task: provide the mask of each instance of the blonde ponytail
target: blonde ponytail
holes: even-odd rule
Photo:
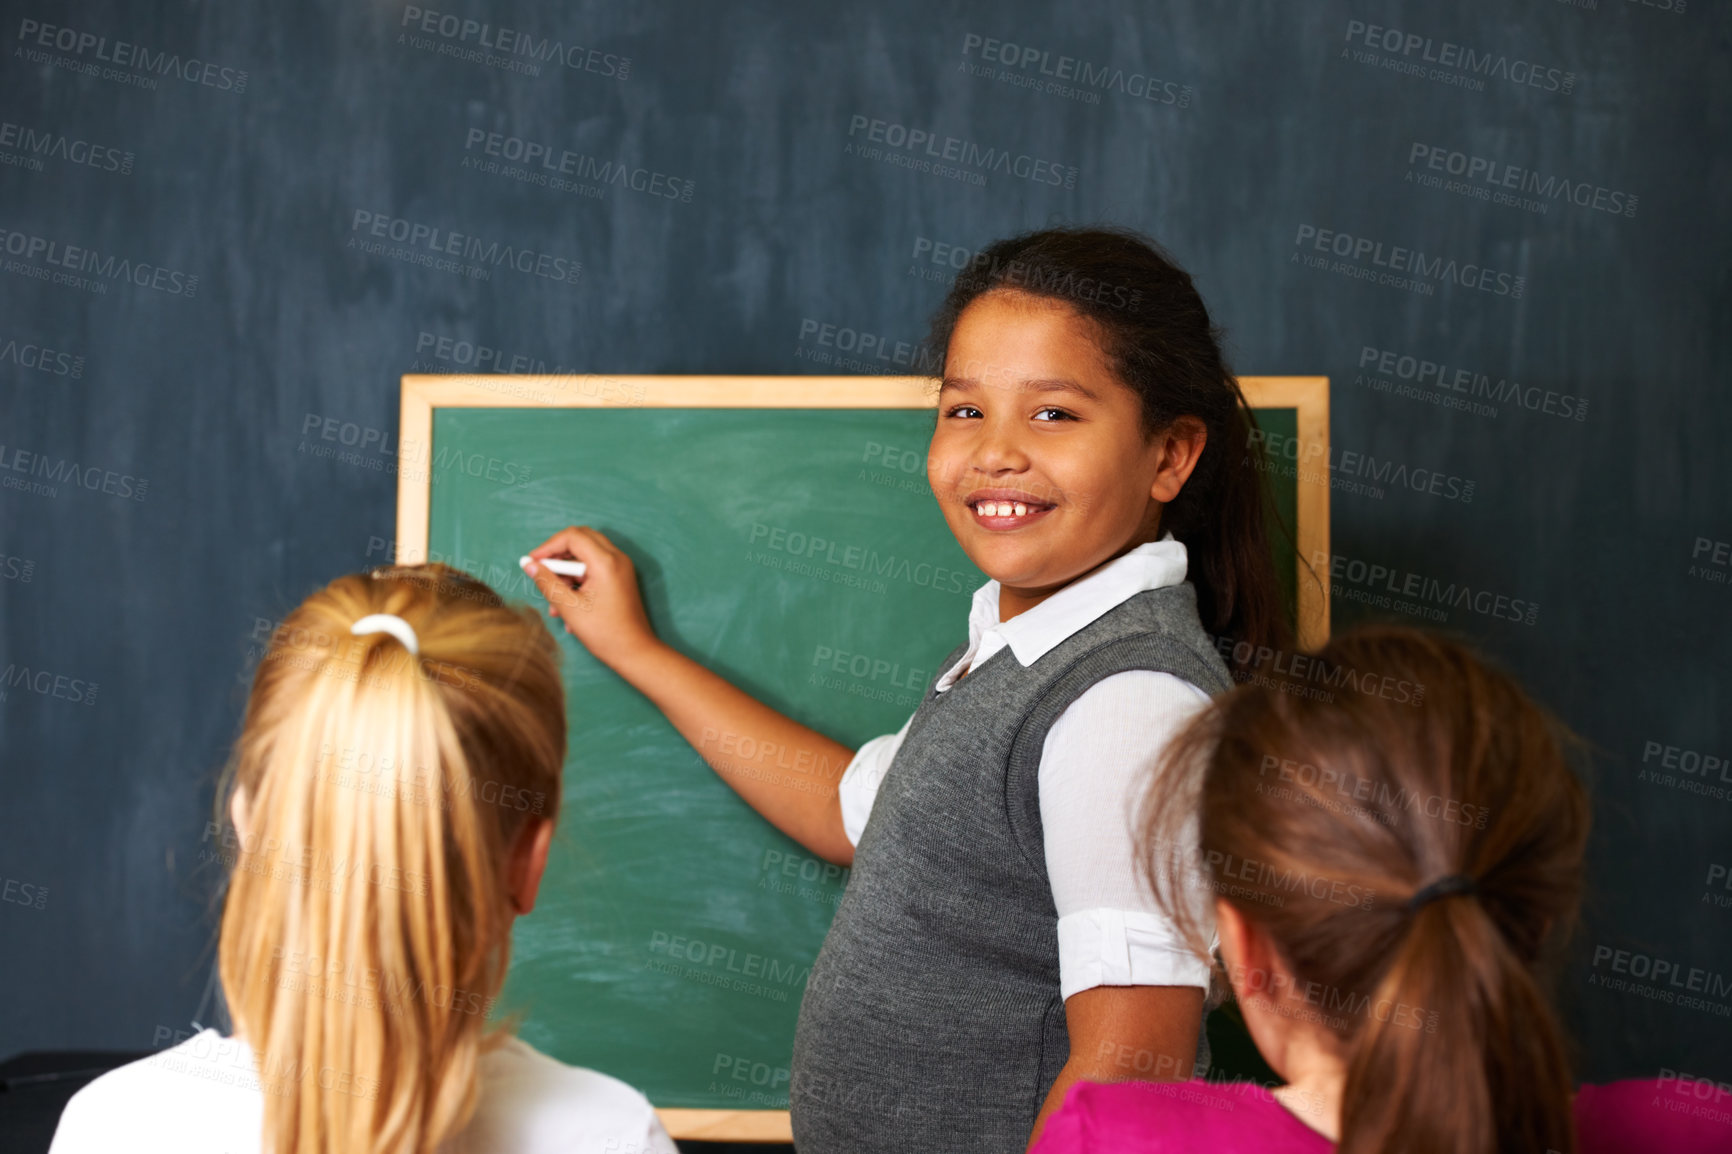
[[[302,603],[278,629],[256,675],[232,767],[231,788],[243,816],[241,851],[225,903],[219,953],[221,978],[238,1031],[254,1049],[265,1106],[264,1147],[273,1154],[425,1154],[463,1127],[475,1110],[478,1061],[490,1042],[485,1021],[504,979],[510,942],[506,855],[527,818],[556,816],[565,743],[564,705],[553,641],[532,609],[508,609],[487,586],[435,564],[340,578]],[[355,636],[353,624],[376,613],[405,624]]]

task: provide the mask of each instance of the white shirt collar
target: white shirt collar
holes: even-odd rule
[[[1158,541],[1138,546],[1005,623],[999,620],[1000,583],[992,579],[975,591],[969,616],[969,650],[936,682],[935,689],[945,691],[959,679],[961,674],[1008,646],[1020,664],[1027,668],[1066,639],[1139,592],[1183,583],[1187,572],[1188,557],[1185,546],[1168,534]]]

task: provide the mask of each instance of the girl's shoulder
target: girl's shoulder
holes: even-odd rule
[[[106,1073],[75,1094],[62,1114],[50,1154],[103,1154],[122,1149],[141,1154],[233,1154],[260,1150],[263,1122],[263,1100],[252,1052],[244,1042],[207,1030],[171,1048]],[[678,1154],[646,1098],[626,1083],[597,1071],[563,1064],[513,1037],[481,1058],[481,1087],[476,1114],[462,1134],[446,1146],[447,1154]]]
[[[542,1151],[576,1154],[593,1150],[597,1154],[678,1154],[645,1096],[623,1081],[591,1069],[568,1065],[544,1054],[520,1038],[512,1037],[485,1055],[480,1063],[481,1089],[476,1115],[452,1151],[511,1152],[515,1154],[538,1154]]]
[[[1650,1150],[1664,1150],[1678,1154],[1705,1154],[1732,1149],[1732,1085],[1665,1070],[1657,1080],[1631,1080],[1580,1086],[1573,1105],[1581,1154],[1630,1154]]]
[[[1063,1108],[1049,1120],[1036,1154],[1203,1154],[1236,1154],[1241,1151],[1263,1154],[1326,1154],[1334,1145],[1302,1123],[1256,1083],[1191,1081],[1166,1083],[1130,1082],[1107,1084],[1080,1083],[1070,1091]]]
[[[121,1149],[143,1152],[172,1150],[179,1154],[201,1154],[205,1151],[255,1151],[259,1149],[263,1122],[262,1097],[251,1050],[242,1042],[208,1028],[174,1046],[101,1075],[72,1096],[62,1114],[51,1147],[51,1154],[80,1154]]]

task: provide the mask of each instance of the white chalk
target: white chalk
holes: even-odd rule
[[[520,566],[526,569],[533,562],[557,575],[581,578],[585,575],[586,567],[583,562],[561,559],[537,559],[526,555],[520,558]]]

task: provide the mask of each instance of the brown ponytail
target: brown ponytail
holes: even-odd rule
[[[1574,915],[1589,821],[1585,794],[1564,759],[1567,733],[1506,677],[1457,644],[1407,628],[1355,629],[1329,642],[1303,684],[1243,685],[1218,700],[1175,742],[1142,810],[1143,865],[1162,903],[1199,950],[1207,951],[1208,912],[1197,883],[1265,931],[1297,981],[1321,992],[1325,1021],[1348,1057],[1339,1149],[1344,1154],[1479,1154],[1574,1149],[1570,1075],[1561,1033],[1536,976],[1549,929]],[[1416,904],[1439,878],[1463,880]]]

